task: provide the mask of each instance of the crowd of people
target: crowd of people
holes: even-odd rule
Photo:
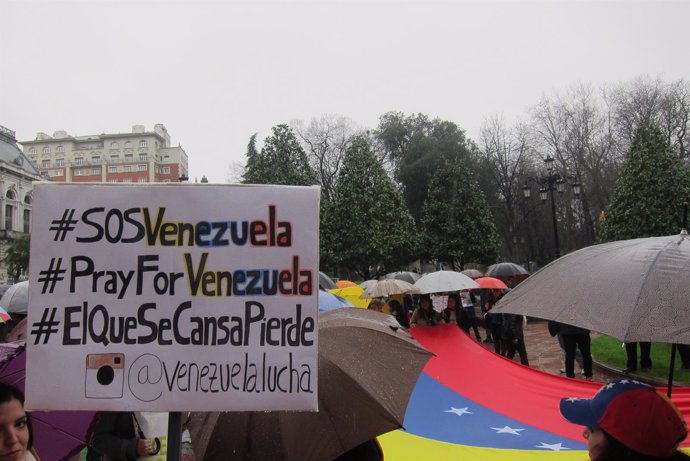
[[[391,297],[386,301],[381,298],[373,298],[368,308],[379,311],[388,311],[403,327],[432,326],[443,324],[455,324],[466,333],[474,336],[478,342],[492,342],[496,352],[512,360],[517,353],[522,364],[529,366],[523,331],[525,319],[522,315],[506,314],[495,314],[490,311],[506,290],[497,289],[480,289],[478,290],[465,290],[442,294],[446,305],[435,308],[432,298],[429,294],[400,296],[401,300]],[[483,323],[486,333],[486,338],[482,339],[479,327]],[[476,315],[480,312],[481,316]]]
[[[560,412],[566,420],[583,427],[582,436],[587,442],[590,461],[624,460],[631,461],[690,460],[678,447],[687,436],[687,426],[682,414],[670,400],[650,386],[631,379],[609,381],[591,399],[563,398],[560,403]],[[529,366],[523,333],[524,317],[512,314],[495,314],[491,310],[506,291],[484,289],[473,291],[463,291],[444,294],[444,306],[435,308],[430,295],[408,295],[387,299],[372,299],[369,309],[389,312],[402,326],[411,328],[444,324],[454,324],[479,342],[492,342],[496,352],[512,360],[517,353],[522,364]],[[136,460],[155,453],[161,446],[154,437],[145,437],[135,412],[101,412],[92,425],[89,456],[99,460]],[[41,461],[33,446],[33,433],[30,414],[24,410],[24,394],[14,386],[0,381],[0,461]],[[575,363],[579,364],[585,377],[592,379],[592,362],[589,331],[578,327],[551,321],[548,328],[551,335],[558,338],[565,355],[565,375],[575,377]],[[337,460],[364,459],[382,459],[381,447],[372,439],[343,455]],[[628,372],[634,371],[637,364],[637,343],[626,345],[628,353]],[[648,344],[641,343],[641,368],[651,368]],[[483,324],[486,336],[482,339],[480,328]]]

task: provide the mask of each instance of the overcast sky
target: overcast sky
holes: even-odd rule
[[[690,1],[476,1],[420,2],[382,1],[243,2],[235,1],[62,1],[0,0],[0,124],[16,131],[19,141],[33,140],[38,132],[52,133],[59,130],[78,135],[131,131],[131,125],[142,124],[150,131],[157,122],[166,125],[174,145],[180,145],[188,152],[191,180],[206,175],[211,182],[226,182],[233,162],[243,163],[249,137],[257,131],[262,142],[273,125],[330,114],[348,116],[364,128],[376,128],[379,116],[392,109],[455,121],[475,141],[484,118],[501,113],[509,123],[521,116],[544,95],[582,82],[615,83],[645,75],[669,81],[690,77]]]

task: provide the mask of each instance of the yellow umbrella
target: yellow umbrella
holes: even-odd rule
[[[332,289],[328,290],[330,292],[345,299],[355,306],[364,309],[368,308],[371,298],[359,298],[365,290],[359,286],[351,286],[349,287]]]

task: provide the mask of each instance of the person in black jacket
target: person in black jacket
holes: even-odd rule
[[[402,304],[398,301],[394,299],[390,299],[388,303],[391,315],[393,315],[400,325],[408,329],[410,325],[409,320],[409,311],[404,308]]]
[[[593,376],[591,349],[591,340],[589,330],[580,327],[559,323],[559,334],[562,335],[565,351],[565,364],[566,376],[570,378],[575,378],[575,362],[576,348],[579,348],[582,355],[584,375],[587,380],[591,380]]]
[[[507,358],[511,360],[514,358],[516,351],[519,355],[521,364],[529,366],[523,331],[523,316],[515,314],[503,314],[502,329],[502,335],[506,350],[505,353]]]
[[[154,439],[144,437],[142,432],[137,430],[138,423],[133,412],[99,412],[96,416],[90,439],[90,446],[103,455],[103,461],[134,461],[141,457],[147,456],[157,452]]]

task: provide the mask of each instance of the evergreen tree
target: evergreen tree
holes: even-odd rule
[[[399,192],[372,151],[369,141],[364,137],[356,137],[346,152],[333,197],[327,208],[323,221],[321,246],[322,261],[330,263],[355,272],[365,280],[379,273],[401,268],[411,260],[417,242],[414,221],[407,209]]]
[[[600,242],[645,237],[671,235],[679,232],[683,223],[679,205],[687,199],[689,190],[688,171],[662,133],[656,126],[643,124],[636,129],[629,153],[615,186],[612,198],[603,220],[599,237]]]
[[[7,266],[8,275],[12,277],[14,282],[18,282],[22,273],[29,269],[29,256],[30,240],[29,236],[20,236],[12,241],[6,252],[4,260]]]
[[[437,170],[431,181],[426,200],[423,207],[422,224],[422,248],[426,257],[450,263],[453,268],[460,268],[464,262],[470,262],[489,264],[496,262],[499,247],[497,230],[487,201],[477,182],[461,161],[456,160]]]
[[[307,156],[292,130],[286,125],[279,125],[272,128],[272,135],[266,139],[260,153],[257,154],[255,144],[255,136],[251,137],[248,149],[248,158],[243,179],[243,183],[262,184],[293,185],[313,185],[318,183],[317,176],[309,164]]]

